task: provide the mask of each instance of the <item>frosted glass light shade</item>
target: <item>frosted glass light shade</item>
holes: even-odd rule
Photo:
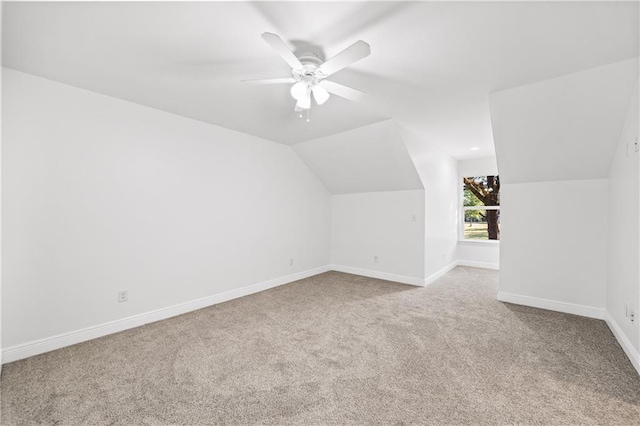
[[[314,98],[319,106],[323,104],[328,100],[330,95],[326,89],[320,86],[316,85],[317,86],[314,86],[312,90]]]
[[[298,100],[297,105],[300,109],[306,110],[311,108],[311,93],[307,91],[306,91],[304,96],[300,99]]]
[[[291,90],[291,94],[293,98],[299,101],[305,97],[307,89],[307,85],[306,83],[301,81],[302,82],[298,82],[292,86]]]

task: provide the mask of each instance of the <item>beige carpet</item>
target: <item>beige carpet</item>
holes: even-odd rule
[[[604,322],[496,302],[497,272],[460,267],[425,289],[345,274],[332,272],[154,324],[5,365],[1,380],[2,425],[57,424],[335,424],[408,423],[431,424],[640,424],[640,380]]]

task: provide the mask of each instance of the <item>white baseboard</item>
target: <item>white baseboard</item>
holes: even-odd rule
[[[331,264],[331,270],[380,279],[418,286],[427,286],[443,276],[452,270],[457,266],[467,266],[490,269],[498,269],[497,265],[479,262],[455,261],[424,279],[420,278],[394,274],[372,270],[341,265]]]
[[[458,266],[462,266],[480,268],[484,269],[499,270],[499,264],[495,263],[482,262],[474,261],[462,260],[458,260],[457,263]]]
[[[417,286],[425,286],[431,284],[461,263],[457,261],[450,264],[425,279],[339,265],[329,265],[278,278],[210,296],[144,313],[82,329],[69,332],[13,346],[0,350],[0,362],[8,363],[90,340],[175,316],[282,285],[332,270],[407,284]],[[485,267],[479,264],[473,265],[464,263],[463,266]]]
[[[639,375],[640,375],[640,352],[634,348],[630,341],[627,337],[623,332],[619,325],[608,311],[606,311],[605,316],[605,320],[608,326],[617,340]]]
[[[497,296],[497,300],[510,303],[548,310],[571,314],[592,318],[601,319],[605,319],[605,311],[604,309],[556,301],[502,292],[498,292]]]
[[[425,282],[422,278],[412,277],[371,270],[339,265],[333,264],[330,266],[331,270],[374,278],[397,282],[417,286],[424,286]]]
[[[247,286],[237,289],[167,307],[90,327],[45,338],[13,346],[2,350],[2,362],[8,363],[68,346],[108,335],[179,315],[213,305],[262,291],[329,271],[330,266],[323,266],[317,268]]]
[[[447,273],[452,270],[458,265],[457,261],[455,261],[438,271],[424,279],[424,284],[425,286],[429,285],[446,274]]]

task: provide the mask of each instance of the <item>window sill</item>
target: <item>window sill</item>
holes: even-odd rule
[[[471,245],[476,245],[495,246],[499,246],[500,242],[499,240],[458,240],[458,244]]]

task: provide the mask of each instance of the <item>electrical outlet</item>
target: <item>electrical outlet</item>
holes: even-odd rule
[[[378,263],[378,256],[374,256],[373,262],[376,263]]]
[[[289,262],[290,266],[293,266],[294,264],[294,259],[292,258],[291,257]]]
[[[118,291],[118,302],[120,303],[128,301],[128,291],[126,290],[120,290],[122,291]]]

